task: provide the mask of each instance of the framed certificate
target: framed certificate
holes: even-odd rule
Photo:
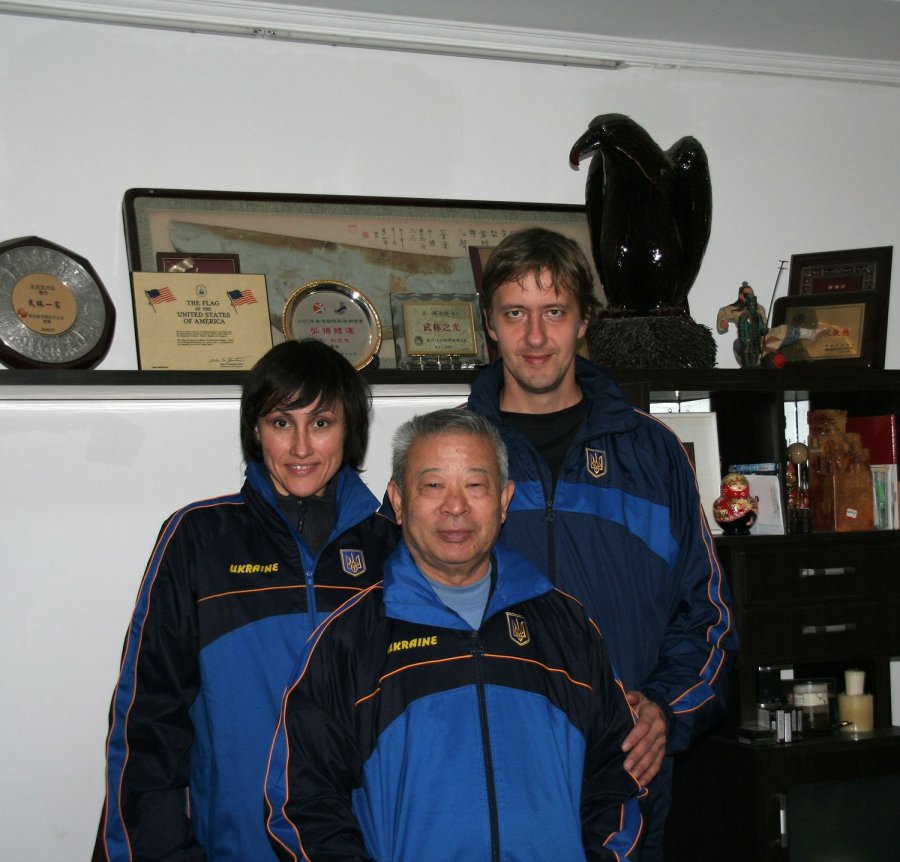
[[[818,294],[781,297],[775,301],[770,335],[777,334],[781,341],[781,351],[788,362],[821,361],[870,367],[882,367],[884,360],[884,345],[876,338],[880,328],[880,297],[871,290],[850,293]]]
[[[272,346],[272,328],[269,321],[265,276],[259,275],[181,272],[134,272],[132,276],[134,313],[139,365],[142,370],[249,370]]]
[[[487,364],[487,352],[481,321],[477,294],[393,294],[391,300],[397,368],[409,370],[440,369],[468,369]]]
[[[378,351],[381,345],[382,335],[380,319],[373,305],[364,294],[344,282],[328,280],[317,280],[303,285],[290,296],[283,310],[282,327],[285,338],[298,340],[313,338],[327,344],[339,352],[359,370],[371,364],[376,368]]]

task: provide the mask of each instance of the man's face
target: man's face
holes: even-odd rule
[[[402,490],[392,481],[388,487],[388,494],[412,557],[424,574],[437,581],[456,586],[474,582],[486,573],[492,548],[496,541],[513,491],[512,481],[501,489],[495,450],[486,438],[462,432],[450,432],[433,437],[417,439],[409,448],[406,473]]]
[[[549,272],[544,269],[538,279],[531,273],[522,282],[508,281],[499,286],[493,294],[488,330],[497,343],[504,366],[504,408],[516,412],[547,412],[571,405],[573,396],[577,395],[574,363],[577,341],[586,333],[587,321],[580,315],[577,301],[572,291],[566,288],[555,291]]]

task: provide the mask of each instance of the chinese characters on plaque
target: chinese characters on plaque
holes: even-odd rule
[[[380,320],[373,306],[365,296],[348,284],[335,281],[315,281],[304,285],[294,292],[285,305],[282,325],[285,338],[299,340],[311,338],[324,342],[343,355],[359,370],[374,362],[377,368],[377,353],[381,343],[381,329]]]
[[[391,300],[397,367],[404,370],[470,369],[487,363],[485,339],[481,327],[477,294],[393,294]]]

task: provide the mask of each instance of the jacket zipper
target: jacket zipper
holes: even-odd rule
[[[479,715],[481,724],[483,751],[488,798],[489,816],[491,839],[491,862],[499,862],[500,858],[499,835],[496,794],[490,740],[486,701],[484,687],[482,658],[485,652],[478,632],[472,632],[473,641],[472,654],[476,663],[476,685],[478,696]]]
[[[547,570],[546,574],[552,583],[556,584],[555,547],[554,529],[555,517],[554,504],[552,496],[546,502],[544,519],[546,524],[547,544]]]

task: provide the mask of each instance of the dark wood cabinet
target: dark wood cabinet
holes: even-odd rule
[[[804,840],[803,861],[896,862],[898,845],[891,838],[896,835],[900,802],[900,728],[881,728],[853,739],[834,735],[810,738],[779,746],[749,746],[738,742],[733,736],[718,733],[699,742],[689,754],[677,758],[672,809],[666,833],[666,862],[796,862],[790,843]],[[837,823],[846,812],[826,810],[802,813],[806,822],[798,823],[791,806],[801,805],[808,790],[831,789],[841,785],[858,796],[854,820]],[[864,852],[858,840],[850,852],[840,853],[827,836],[836,829],[839,840],[847,840],[847,833],[861,827],[877,837],[877,847]]]
[[[852,666],[866,670],[867,690],[874,694],[876,727],[890,725],[889,657],[900,653],[900,633],[897,622],[900,611],[900,583],[896,562],[900,553],[900,533],[894,531],[850,533],[822,533],[790,536],[724,537],[717,540],[718,551],[732,590],[736,623],[741,640],[740,656],[732,677],[733,708],[729,716],[729,730],[734,730],[734,722],[747,723],[756,719],[758,671],[759,666],[790,666],[795,678],[827,677],[836,679],[837,690],[842,690],[843,672]]]
[[[732,672],[728,715],[719,727],[676,761],[674,800],[665,841],[670,862],[804,862],[808,859],[896,860],[898,846],[889,839],[866,846],[870,834],[881,831],[900,814],[900,728],[891,727],[890,662],[900,651],[900,531],[717,537],[716,544],[731,590],[741,648]],[[790,369],[789,376],[752,371],[745,377],[723,376],[728,385],[704,390],[716,415],[722,464],[758,461],[785,462],[785,418],[790,407],[846,409],[850,416],[900,412],[900,372],[865,369],[809,369]],[[834,692],[843,691],[843,670],[856,667],[866,671],[866,690],[874,695],[875,731],[852,735],[836,729],[783,744],[748,744],[737,741],[737,728],[757,719],[759,667],[789,668],[785,676],[834,680]],[[816,807],[807,802],[820,790],[847,789],[841,808]],[[835,849],[836,838],[859,828],[852,856]],[[836,813],[848,809],[847,797],[864,813],[843,824]],[[685,396],[674,382],[664,396]],[[704,389],[690,390],[688,397],[703,397]],[[657,398],[657,383],[649,386],[651,400]]]
[[[731,679],[729,715],[716,731],[677,759],[673,807],[667,831],[667,857],[675,862],[688,859],[694,862],[793,862],[790,833],[810,830],[797,824],[792,811],[807,788],[853,782],[878,776],[892,776],[888,792],[894,794],[893,811],[900,814],[900,728],[891,727],[890,690],[890,659],[900,654],[900,533],[895,531],[752,537],[722,537],[716,543],[733,592],[733,607],[741,644]],[[866,690],[874,694],[875,731],[851,735],[839,730],[807,735],[788,744],[750,745],[736,741],[738,725],[756,721],[760,666],[790,667],[795,678],[834,679],[836,692],[842,690],[843,671],[852,667],[866,670]],[[895,860],[896,845],[883,844],[885,855],[828,856],[823,845],[821,859]],[[873,815],[885,794],[880,784],[869,786],[863,782],[854,792],[872,794],[872,803],[861,810]],[[823,836],[835,812],[821,811]],[[883,829],[885,825],[875,820],[870,829]]]

